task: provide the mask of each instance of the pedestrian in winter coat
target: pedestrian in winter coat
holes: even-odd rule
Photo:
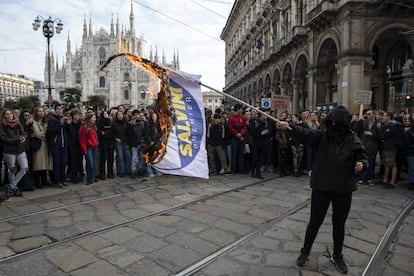
[[[116,115],[116,120],[112,127],[112,132],[114,136],[115,141],[116,159],[117,175],[122,178],[126,173],[129,174],[131,167],[131,152],[128,143],[127,126],[127,122],[124,118],[124,112],[118,111]]]
[[[53,179],[53,183],[56,187],[60,187],[67,186],[65,179],[65,173],[67,162],[67,150],[66,125],[66,119],[63,114],[63,105],[55,105],[55,113],[51,115],[51,117],[48,122],[47,135],[49,150],[51,150],[53,159],[53,172],[54,174]]]
[[[17,186],[18,183],[28,171],[28,162],[25,150],[25,142],[27,138],[22,125],[20,125],[18,118],[9,110],[5,110],[2,115],[0,127],[0,138],[4,144],[3,150],[4,160],[8,168],[8,175],[10,183],[6,188],[6,198],[12,195],[17,196],[22,196],[22,193]],[[16,175],[16,163],[18,164],[19,170]]]
[[[83,157],[80,144],[80,138],[79,134],[82,123],[80,110],[74,107],[69,113],[68,119],[66,123],[67,140],[68,148],[68,169],[70,173],[71,182],[75,184],[80,182],[82,178],[83,172],[83,167],[82,165],[83,161]]]
[[[145,168],[145,163],[142,157],[141,146],[143,142],[145,129],[145,122],[142,120],[140,111],[134,110],[132,112],[132,116],[131,120],[128,124],[127,132],[128,134],[128,143],[131,150],[131,178],[135,178],[138,173],[143,173]]]
[[[342,250],[345,232],[345,223],[351,206],[352,192],[356,190],[356,185],[355,172],[361,171],[368,163],[368,158],[365,153],[363,146],[359,138],[352,134],[350,128],[350,123],[351,117],[344,106],[338,106],[329,112],[326,118],[326,130],[317,130],[307,129],[291,124],[292,135],[297,136],[301,142],[311,145],[315,151],[313,168],[310,183],[312,188],[310,220],[306,230],[304,245],[297,260],[297,266],[303,266],[306,262],[319,229],[326,215],[329,206],[332,202],[332,216],[334,248],[331,260],[339,271],[343,273],[347,273],[348,269],[346,264],[343,259]],[[280,127],[286,129],[290,126],[287,122],[281,122]]]
[[[114,160],[114,140],[112,126],[112,117],[108,113],[108,111],[102,111],[100,118],[97,122],[98,131],[99,147],[100,155],[101,153],[100,160],[99,177],[104,181],[106,177],[110,178],[114,178],[113,166]]]
[[[47,122],[46,115],[42,107],[36,107],[34,114],[33,131],[34,137],[41,140],[41,145],[39,149],[33,152],[33,171],[35,186],[38,188],[47,185],[47,171],[52,170],[52,157],[49,152],[46,138],[47,126]]]
[[[82,153],[86,155],[87,175],[87,185],[92,184],[95,180],[95,163],[98,145],[98,139],[96,123],[96,116],[93,112],[92,114],[87,114],[85,122],[81,127],[79,136],[80,138],[80,144]]]

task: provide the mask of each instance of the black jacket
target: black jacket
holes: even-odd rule
[[[114,141],[114,139],[112,127],[113,125],[109,118],[105,118],[103,117],[98,120],[97,125],[99,142],[100,144],[105,143],[113,143]]]
[[[80,147],[80,138],[79,134],[80,132],[80,128],[82,124],[81,120],[79,120],[78,123],[76,123],[72,122],[72,123],[67,125],[66,127],[67,135],[67,142],[69,146],[76,147]]]
[[[252,137],[251,144],[254,147],[260,147],[265,146],[266,142],[266,140],[269,138],[268,134],[264,135],[261,134],[262,131],[266,130],[268,125],[267,122],[259,118],[254,119],[250,120],[249,125],[248,127]]]
[[[114,124],[112,126],[112,132],[114,139],[117,138],[121,140],[123,144],[124,143],[128,143],[127,126],[127,122],[124,120],[116,120]]]
[[[60,116],[53,114],[49,120],[48,121],[48,126],[46,135],[49,146],[54,147],[66,147],[67,140],[66,135],[65,124],[61,124],[60,121]]]
[[[222,124],[209,123],[207,127],[207,143],[213,146],[225,145],[226,130],[226,127]]]
[[[27,135],[24,131],[23,126],[19,124],[16,125],[16,127],[12,127],[8,125],[5,125],[1,124],[0,127],[0,139],[2,140],[3,144],[3,152],[9,154],[19,154],[25,151],[25,145],[24,143],[20,143],[20,137],[23,136],[27,139]]]
[[[137,123],[128,123],[128,127],[127,131],[128,137],[128,145],[131,147],[136,147],[141,145],[143,141],[144,137],[145,130],[145,126],[143,121],[137,121]]]
[[[311,145],[315,152],[310,183],[312,190],[341,193],[350,193],[356,190],[355,165],[357,161],[361,161],[366,169],[368,165],[368,160],[363,145],[358,137],[349,133],[339,145],[333,138],[328,136],[327,130],[319,130],[307,129],[297,126],[291,125],[292,129],[292,134],[297,137],[301,143]]]

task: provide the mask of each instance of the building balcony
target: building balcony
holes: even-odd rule
[[[333,14],[337,12],[337,8],[335,3],[332,3],[326,0],[324,0],[306,15],[306,24],[311,24],[315,22],[316,23],[322,19],[323,20],[329,15]]]

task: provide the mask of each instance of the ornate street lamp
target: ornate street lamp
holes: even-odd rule
[[[49,109],[53,100],[52,98],[51,77],[50,51],[50,40],[53,36],[55,32],[58,34],[63,30],[63,24],[60,18],[53,19],[49,16],[50,17],[46,19],[42,19],[44,18],[40,15],[35,18],[33,24],[32,22],[33,28],[33,30],[36,31],[42,26],[43,35],[47,38],[47,43],[48,49],[47,53],[48,63],[48,99]]]

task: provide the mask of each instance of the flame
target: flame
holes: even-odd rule
[[[154,164],[158,163],[162,160],[166,153],[166,148],[169,134],[174,125],[172,106],[169,97],[169,87],[170,71],[166,68],[162,67],[158,64],[129,53],[122,53],[111,56],[98,70],[102,70],[110,64],[114,59],[122,56],[128,59],[133,64],[138,67],[141,66],[153,76],[160,80],[160,90],[152,106],[153,111],[157,114],[158,120],[163,134],[160,142],[155,144],[155,148],[154,151],[148,152],[144,154],[147,163]]]

